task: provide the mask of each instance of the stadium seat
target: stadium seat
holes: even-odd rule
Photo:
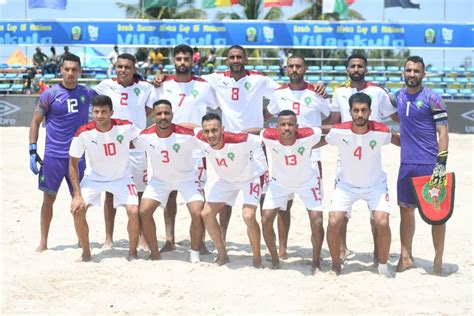
[[[42,77],[43,80],[50,80],[55,78],[55,75],[53,74],[44,74]]]
[[[153,81],[155,76],[153,75],[149,75],[146,77],[146,81]]]
[[[404,82],[400,81],[396,82],[390,82],[390,81],[385,84],[385,86],[386,88],[391,89],[399,89],[403,87],[404,86]],[[432,84],[432,87],[436,86],[435,85],[431,83],[428,84]]]
[[[448,94],[451,98],[455,98],[459,91],[457,90],[459,89],[445,89],[445,94]]]
[[[5,74],[0,72],[0,79],[3,79],[5,75]]]
[[[263,72],[264,71],[268,68],[267,67],[266,65],[256,65],[254,69],[257,71]]]
[[[400,82],[402,80],[401,77],[390,76],[388,79],[389,82]]]
[[[434,92],[440,95],[444,94],[444,89],[442,88],[434,88],[433,91]]]
[[[107,75],[105,74],[99,73],[95,75],[95,79],[99,81],[106,79],[107,79]]]
[[[24,87],[24,85],[22,84],[12,84],[11,89],[11,91],[15,92],[19,93],[17,92],[22,92]]]
[[[459,82],[455,82],[455,83],[448,84],[446,88],[449,89],[458,89],[458,90],[463,88],[464,86],[460,83]]]
[[[459,74],[464,74],[466,71],[467,73],[467,71],[465,67],[456,67],[455,69],[454,67],[454,71]]]
[[[375,66],[374,69],[374,71],[379,72],[384,72],[386,71],[386,67],[384,66]]]
[[[469,79],[465,77],[458,77],[456,81],[462,85],[464,85],[469,82]]]
[[[228,69],[228,66],[226,65],[220,65],[216,67],[216,70],[219,71],[224,71]]]
[[[375,77],[373,76],[365,76],[365,80],[369,82],[371,82],[375,80]]]
[[[278,72],[278,74],[280,70],[280,66],[276,65],[269,65],[267,69],[270,72],[276,72],[274,73]]]
[[[314,73],[319,72],[320,68],[319,66],[311,65],[312,66],[308,66],[307,71],[307,73]]]
[[[374,67],[372,66],[368,66],[366,67],[368,71],[373,71],[374,69]]]
[[[389,89],[389,93],[395,93],[401,88],[389,88],[388,91]]]
[[[306,76],[306,80],[310,83],[315,83],[321,80],[320,76],[314,75],[308,75],[310,76]]]
[[[245,65],[245,69],[248,70],[254,70],[254,65]]]
[[[452,67],[443,67],[442,70],[444,73],[449,73],[453,71]]]
[[[339,83],[345,82],[347,79],[347,77],[345,76],[334,76],[334,80]]]
[[[331,87],[327,87],[326,92],[326,93],[330,95],[333,93],[334,89]]]
[[[440,77],[430,77],[427,79],[431,82],[436,83],[440,83],[442,82],[442,78]]]
[[[17,74],[15,73],[7,73],[4,78],[7,80],[13,80],[17,78]]]
[[[9,67],[9,65],[5,63],[1,63],[0,65],[0,69],[3,70],[10,68]]]
[[[340,72],[345,73],[346,71],[346,67],[344,66],[334,66],[334,70],[337,72]]]
[[[454,83],[455,81],[455,79],[451,77],[444,77],[442,80],[443,82],[448,84],[450,83]]]
[[[459,93],[464,99],[472,99],[474,96],[474,91],[470,89],[461,89],[460,88]]]
[[[430,67],[428,67],[427,71],[430,72],[437,73],[441,71],[436,67],[432,66]]]
[[[11,88],[11,85],[6,83],[0,83],[0,92],[7,92],[11,91],[10,86]]]
[[[18,69],[22,67],[20,64],[15,64],[17,63],[13,64],[9,67],[13,69]]]
[[[280,82],[285,83],[289,83],[290,80],[289,79],[287,76],[282,77],[280,78]]]
[[[321,66],[321,69],[323,72],[330,71],[332,72],[333,70],[333,66],[327,65],[323,66]]]
[[[387,71],[392,72],[397,72],[397,73],[401,71],[399,67],[397,66],[387,66]]]
[[[387,81],[387,77],[383,76],[376,76],[375,79],[375,81],[381,83],[385,83]]]
[[[275,76],[269,76],[269,78],[277,82],[281,81],[280,80],[280,76],[279,76],[273,75]]]
[[[324,83],[328,83],[332,81],[333,79],[333,77],[331,76],[322,76],[321,79]]]

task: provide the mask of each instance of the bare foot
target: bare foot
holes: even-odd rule
[[[212,253],[209,251],[204,243],[202,243],[202,244],[199,251],[200,253],[200,255],[208,255]]]
[[[138,249],[146,251],[149,251],[149,247],[147,243],[145,238],[141,236],[140,236],[138,245]]]
[[[164,246],[160,249],[160,253],[162,253],[176,250],[176,247],[175,243],[174,243],[170,241],[166,241]]]
[[[272,260],[272,264],[271,269],[281,269],[280,263],[278,258],[275,258],[275,260]]]
[[[139,259],[138,258],[137,254],[129,254],[126,258],[127,261],[131,261]]]
[[[345,249],[346,250],[341,250],[340,254],[340,258],[341,262],[345,262],[345,261],[350,259],[354,257],[356,255],[351,250]]]
[[[149,258],[148,259],[153,261],[158,260],[162,259],[161,258],[161,257],[160,253],[155,254],[157,255],[153,254],[150,254]]]
[[[288,259],[288,255],[286,251],[287,250],[280,250],[279,253],[279,258],[284,259],[282,260]]]
[[[111,240],[105,240],[101,248],[102,250],[106,250],[114,248],[113,247],[113,241]]]
[[[412,267],[413,266],[413,262],[412,258],[406,257],[404,258],[400,257],[399,262],[398,262],[396,271],[398,272],[402,272]]]
[[[228,255],[226,254],[224,254],[221,258],[218,254],[214,261],[218,266],[221,266],[229,262],[230,261]]]
[[[258,268],[262,268],[262,261],[261,256],[257,256],[259,257],[253,257],[252,262],[253,267]]]
[[[338,276],[341,274],[341,265],[334,265],[333,263],[331,270],[331,274]]]
[[[43,251],[47,250],[47,246],[45,245],[39,245],[36,249],[35,251],[38,253],[42,253]]]
[[[89,252],[89,254],[85,254],[83,253],[80,258],[75,261],[80,262],[90,262],[91,260],[91,256]]]

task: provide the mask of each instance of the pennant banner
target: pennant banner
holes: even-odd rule
[[[203,0],[203,8],[207,9],[212,8],[224,7],[228,7],[239,3],[239,0]]]
[[[420,9],[420,4],[413,3],[409,0],[385,0],[384,5],[385,8],[392,7],[400,7],[405,9],[406,8]]]
[[[348,15],[348,7],[353,4],[356,0],[323,0],[322,5],[322,13],[337,13],[341,19],[347,19]]]
[[[60,10],[65,10],[67,5],[67,0],[29,0],[28,3],[28,9],[44,8]]]
[[[453,212],[455,193],[455,177],[454,173],[447,173],[447,182],[446,186],[439,188],[431,187],[429,183],[431,176],[414,177],[411,179],[412,189],[416,196],[418,209],[423,220],[430,225],[440,225],[445,223],[451,216]]]
[[[292,6],[293,4],[293,0],[264,0],[264,7],[277,7],[288,6]]]
[[[144,0],[144,7],[145,9],[149,9],[155,7],[177,7],[177,0]]]

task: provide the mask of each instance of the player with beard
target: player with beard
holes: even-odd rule
[[[371,114],[369,119],[377,122],[381,122],[383,118],[390,117],[394,122],[399,122],[396,108],[392,106],[389,96],[383,88],[371,82],[364,80],[367,73],[367,60],[365,56],[360,54],[351,54],[346,61],[346,72],[350,79],[342,86],[337,88],[333,95],[331,107],[331,115],[328,123],[334,124],[335,123],[352,121],[351,114],[349,108],[349,101],[350,96],[358,92],[365,92],[371,99]],[[348,218],[347,217],[341,228],[341,258],[345,259],[349,253],[347,246],[347,237],[346,239]],[[377,252],[376,239],[376,231],[371,218],[371,224],[374,243],[374,264],[376,264]],[[340,162],[338,161],[337,174],[340,167]]]
[[[287,59],[287,71],[290,82],[288,85],[284,85],[275,90],[267,109],[273,115],[277,115],[285,110],[291,110],[295,113],[298,123],[298,127],[304,128],[309,127],[318,127],[322,125],[322,120],[330,115],[330,104],[328,99],[325,99],[315,93],[315,87],[304,80],[306,72],[306,63],[304,57],[293,55]],[[282,258],[287,258],[287,248],[288,234],[291,222],[291,213],[290,215],[291,201],[288,206],[278,212],[279,257]],[[311,164],[314,168],[318,168],[318,175],[322,176],[322,168],[319,149],[313,149],[311,155]]]
[[[195,76],[192,72],[193,63],[192,65],[193,49],[187,45],[179,45],[174,48],[173,52],[175,69],[175,75],[167,77],[158,88],[155,89],[155,100],[165,99],[171,102],[173,109],[173,124],[186,123],[191,123],[197,126],[201,125],[201,119],[206,113],[208,107],[215,109],[217,103],[214,91],[206,80]],[[159,251],[164,252],[176,249],[175,240],[175,222],[177,211],[176,196],[177,198],[177,191],[173,190],[170,195],[164,211],[166,238],[165,244]],[[204,188],[206,177],[206,173],[204,165],[204,160],[200,158],[195,158],[195,164],[196,168],[199,172],[201,184]],[[203,244],[201,251],[202,254],[209,253]],[[200,156],[197,151],[195,155]]]
[[[441,97],[430,89],[422,86],[422,81],[425,75],[425,67],[423,59],[418,56],[411,56],[405,62],[403,75],[407,86],[399,91],[392,97],[393,104],[397,106],[400,119],[401,157],[397,186],[397,195],[401,218],[400,225],[401,253],[397,268],[400,272],[413,266],[412,243],[415,231],[415,218],[414,211],[416,207],[416,200],[409,182],[411,177],[431,175],[431,183],[434,187],[443,185],[446,179],[445,171],[448,153],[448,117],[445,104]],[[442,276],[442,261],[446,229],[446,223],[432,226],[432,238],[435,251],[434,266],[434,274]]]

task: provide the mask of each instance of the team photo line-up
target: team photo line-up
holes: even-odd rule
[[[393,95],[371,82],[366,82],[367,58],[360,54],[353,54],[346,60],[346,70],[349,80],[335,90],[331,101],[325,97],[324,84],[305,82],[306,64],[302,56],[290,55],[286,66],[289,83],[282,86],[262,74],[246,70],[247,57],[244,47],[233,45],[226,52],[227,71],[197,77],[193,73],[193,49],[186,45],[178,45],[173,50],[175,74],[171,76],[156,76],[153,83],[137,79],[135,56],[125,53],[119,55],[115,66],[116,77],[104,80],[93,88],[77,84],[82,72],[80,58],[72,54],[64,56],[60,69],[62,80],[41,94],[32,119],[29,135],[30,168],[38,178],[39,188],[43,193],[38,253],[46,250],[55,199],[63,178],[67,183],[72,197],[71,208],[83,261],[91,261],[88,224],[85,216],[89,206],[100,206],[101,193],[105,192],[104,208],[105,234],[104,249],[112,248],[116,207],[124,206],[128,216],[129,260],[138,258],[138,247],[150,250],[150,259],[159,260],[162,253],[176,249],[174,232],[177,209],[176,195],[180,193],[191,215],[190,235],[191,245],[189,261],[198,263],[202,254],[210,254],[204,243],[206,230],[216,247],[215,264],[223,265],[230,261],[226,249],[226,234],[233,206],[239,193],[243,195],[242,215],[252,250],[252,266],[263,267],[260,247],[262,235],[271,257],[271,268],[280,269],[280,260],[288,258],[287,247],[292,201],[296,192],[307,209],[311,231],[313,273],[320,270],[322,244],[324,240],[323,213],[328,213],[326,237],[332,262],[331,273],[339,275],[348,254],[346,235],[353,204],[360,199],[368,205],[374,244],[374,262],[380,275],[390,277],[394,275],[387,264],[391,240],[389,199],[386,174],[382,169],[381,147],[390,143],[401,147],[401,160],[397,185],[397,202],[400,208],[400,229],[401,251],[396,271],[401,272],[413,266],[412,242],[415,230],[416,198],[410,186],[410,178],[420,176],[431,176],[430,185],[438,188],[445,185],[448,148],[448,128],[446,107],[441,97],[421,84],[425,74],[424,60],[418,56],[408,57],[404,63],[403,75],[406,85]],[[334,189],[329,208],[323,212],[322,166],[319,151],[327,144],[336,146],[338,154]],[[432,225],[433,246],[435,251],[433,273],[441,276],[446,224]],[[166,239],[163,247],[159,250],[153,213],[159,206],[163,206]],[[37,147],[40,125],[44,120],[46,135],[44,155],[41,159]],[[387,117],[400,124],[400,134],[393,133],[381,120]],[[218,179],[204,188],[207,180],[206,164],[212,166]],[[276,116],[276,128],[264,128],[264,122]],[[155,123],[147,128],[146,121],[150,114]],[[278,248],[274,228],[275,218],[278,224]],[[260,205],[261,225],[257,222],[256,212]],[[267,108],[263,104],[263,98],[270,100]]]

